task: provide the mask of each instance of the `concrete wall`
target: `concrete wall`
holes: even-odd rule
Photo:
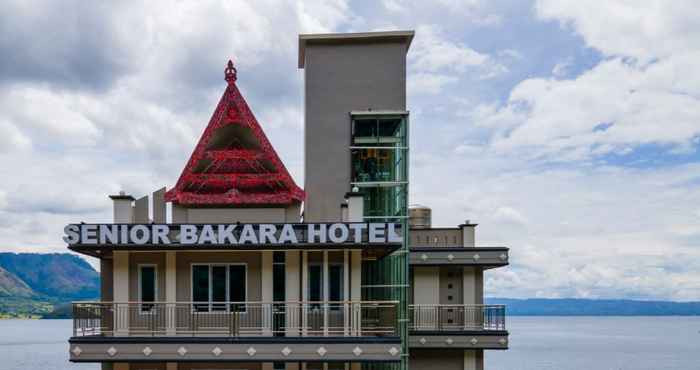
[[[465,304],[483,304],[483,269],[478,267],[463,267],[463,297]]]
[[[409,367],[413,370],[484,370],[483,357],[483,350],[436,349],[415,350],[413,348],[410,352],[409,363]]]
[[[440,289],[439,278],[439,267],[415,267],[413,273],[413,277],[414,281],[412,282],[413,296],[413,304],[438,304],[440,299],[439,296]]]
[[[109,302],[113,300],[113,280],[112,259],[106,259],[104,258],[100,260],[100,290],[101,300],[104,302]]]
[[[378,43],[322,45],[310,44],[306,47],[305,74],[305,188],[307,195],[304,214],[306,222],[337,221],[341,218],[340,205],[346,192],[350,191],[350,112],[354,110],[406,110],[406,44],[397,42]]]
[[[483,304],[483,269],[479,267],[422,266],[411,266],[413,278],[411,282],[412,292],[412,299],[411,304]],[[448,299],[452,295],[452,300]]]
[[[409,233],[409,245],[412,247],[425,246],[448,247],[459,247],[463,246],[462,240],[463,240],[462,230],[459,228],[445,228],[443,229],[411,229]]]
[[[416,350],[412,349],[410,352],[409,363],[410,370],[464,370],[464,351],[462,350],[447,349],[433,350]]]
[[[441,266],[440,269],[439,285],[440,283],[440,304],[460,304],[464,303],[463,298],[462,279],[463,281],[462,273],[462,269],[458,267]]]

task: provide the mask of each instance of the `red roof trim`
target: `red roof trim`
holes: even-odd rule
[[[298,187],[275,151],[236,85],[237,72],[230,60],[225,72],[228,85],[210,120],[177,182],[176,186],[165,194],[165,200],[182,205],[276,205],[290,204],[303,201],[305,197],[304,191]],[[217,130],[228,125],[242,125],[248,127],[256,142],[257,149],[226,148],[207,149]],[[240,166],[226,166],[227,161],[240,161],[250,169],[245,172],[235,172]],[[201,168],[204,159],[209,162],[205,168]]]

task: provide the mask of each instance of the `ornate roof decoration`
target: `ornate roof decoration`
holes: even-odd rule
[[[165,194],[165,200],[175,204],[197,206],[215,205],[219,206],[238,205],[284,205],[304,201],[305,193],[296,184],[273,148],[236,85],[237,71],[230,59],[224,73],[228,85],[209,122],[177,182],[176,186]]]

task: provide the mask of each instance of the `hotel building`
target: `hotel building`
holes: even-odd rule
[[[303,189],[294,182],[236,85],[238,72],[230,61],[225,69],[226,89],[175,186],[136,199],[124,193],[111,196],[115,216],[112,224],[76,223],[66,226],[64,239],[71,250],[100,259],[101,301],[73,303],[74,326],[68,349],[70,361],[101,363],[104,370],[183,369],[309,370],[314,369],[484,369],[484,350],[505,350],[508,346],[504,307],[483,304],[483,271],[509,264],[507,247],[478,247],[475,242],[475,224],[468,222],[453,228],[431,227],[429,208],[409,206],[409,113],[406,107],[406,58],[414,33],[409,31],[367,33],[299,35],[299,66],[304,72],[304,112],[305,180]]]

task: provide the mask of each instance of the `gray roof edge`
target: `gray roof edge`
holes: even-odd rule
[[[334,33],[312,34],[299,34],[298,68],[303,69],[305,64],[305,50],[307,43],[316,41],[319,42],[341,42],[345,40],[352,42],[360,40],[377,41],[389,41],[399,39],[404,39],[407,45],[406,50],[409,48],[415,33],[413,30],[400,30],[396,31],[361,32],[349,33]]]

